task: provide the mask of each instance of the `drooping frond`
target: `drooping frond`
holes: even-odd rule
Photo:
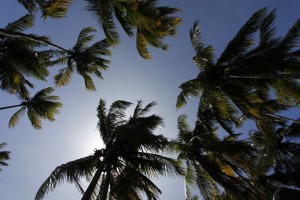
[[[79,178],[83,177],[88,176],[95,170],[95,166],[98,160],[98,159],[93,156],[88,156],[86,157],[72,161],[57,167],[51,174],[44,182],[36,193],[35,200],[39,200],[43,199],[46,194],[51,191],[55,189],[57,185],[66,181],[67,182],[74,183],[78,182]]]
[[[26,109],[26,107],[24,106],[15,113],[13,115],[10,119],[9,122],[9,127],[11,128],[15,126],[18,122],[21,116],[25,114],[24,113]]]
[[[183,89],[182,90],[178,96],[177,98],[176,107],[179,108],[180,108],[186,104],[188,100],[190,100],[193,95],[195,97],[202,93],[201,92],[202,88],[200,84],[199,85],[199,81],[197,78],[188,81],[180,85],[179,88]]]
[[[144,59],[150,59],[151,57],[147,47],[148,46],[148,42],[144,34],[140,32],[137,32],[136,39],[136,46],[139,53]]]
[[[87,10],[91,12],[92,12],[93,17],[96,18],[100,26],[102,27],[104,32],[110,43],[114,45],[119,43],[119,35],[117,31],[116,25],[114,21],[113,14],[114,5],[113,1],[109,0],[105,1],[87,0],[89,3],[87,6]]]
[[[70,82],[71,78],[71,77],[73,73],[72,65],[70,66],[68,66],[60,70],[58,74],[54,76],[56,86],[59,87],[67,85]]]
[[[8,163],[5,162],[10,159],[10,152],[8,151],[0,151],[0,166],[8,166]],[[0,143],[0,149],[1,149],[7,145],[7,143]],[[2,170],[0,167],[0,171],[2,171]]]

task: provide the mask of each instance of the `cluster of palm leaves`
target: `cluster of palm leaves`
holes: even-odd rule
[[[86,0],[87,3],[86,10],[92,14],[101,26],[108,40],[114,45],[119,43],[119,34],[117,28],[116,21],[118,21],[126,34],[131,37],[135,35],[136,37],[136,46],[139,53],[142,57],[146,59],[150,58],[150,54],[147,47],[150,45],[157,48],[166,49],[167,45],[163,43],[163,39],[168,36],[173,36],[176,32],[176,28],[180,23],[180,18],[171,15],[180,11],[180,9],[163,6],[157,6],[157,0]],[[73,0],[17,0],[23,4],[28,11],[33,12],[39,9],[42,13],[43,18],[49,17],[56,18],[64,17],[68,11],[68,7],[72,4]]]
[[[137,43],[137,49],[141,56],[146,59],[151,57],[148,49],[148,45],[166,50],[168,46],[163,43],[164,37],[175,35],[176,31],[176,27],[180,24],[180,18],[172,16],[179,9],[162,6],[157,6],[157,0],[130,0],[126,1],[112,0],[107,1],[99,0],[87,0],[87,10],[92,13],[103,29],[106,39],[96,42],[89,46],[89,44],[95,37],[91,34],[97,30],[91,27],[84,28],[79,34],[78,38],[73,48],[67,49],[51,42],[48,37],[24,33],[29,28],[33,26],[35,18],[35,14],[37,10],[41,11],[44,18],[50,17],[55,18],[60,17],[64,17],[72,0],[18,0],[30,13],[0,29],[0,89],[9,93],[18,95],[20,99],[24,100],[30,97],[28,88],[33,88],[32,79],[45,81],[49,74],[49,67],[62,65],[63,66],[55,77],[54,75],[56,87],[67,85],[70,81],[72,74],[76,71],[79,75],[83,77],[86,89],[91,91],[96,90],[92,75],[102,79],[101,71],[106,70],[110,61],[102,57],[109,56],[111,53],[109,47],[119,43],[119,34],[116,27],[115,19],[119,22],[126,33],[132,38],[135,32]]]
[[[159,126],[163,126],[163,122],[162,118],[154,114],[149,116],[144,115],[156,104],[153,102],[142,108],[142,102],[138,101],[131,118],[126,118],[125,111],[132,103],[124,101],[114,101],[107,112],[105,103],[101,98],[97,111],[99,133],[105,145],[103,149],[96,150],[92,155],[66,163],[56,168],[41,186],[38,191],[35,198],[37,200],[43,198],[47,192],[52,190],[60,183],[65,181],[73,183],[78,186],[83,195],[82,200],[98,199],[102,200],[111,199],[142,199],[143,195],[150,199],[157,199],[161,191],[150,178],[157,177],[164,175],[182,175],[183,171],[179,162],[171,158],[161,155],[161,152],[167,147],[168,139],[161,135],[155,135],[154,132]],[[80,185],[80,178],[85,177],[90,180],[90,182],[85,192]]]
[[[201,41],[200,29],[196,21],[190,32],[191,41],[196,53],[194,61],[200,71],[197,77],[184,83],[180,86],[182,90],[177,99],[177,108],[181,107],[192,97],[199,97],[199,102],[196,125],[192,131],[189,127],[185,115],[178,117],[178,138],[173,141],[171,147],[179,153],[178,159],[186,162],[187,170],[185,177],[186,185],[186,199],[196,199],[192,192],[191,187],[196,185],[204,199],[299,199],[300,181],[299,177],[300,157],[300,145],[297,140],[300,132],[300,121],[279,115],[279,112],[299,106],[300,96],[300,56],[297,46],[300,36],[300,19],[296,22],[284,37],[275,37],[274,21],[275,17],[275,10],[268,13],[266,7],[253,14],[229,43],[218,59],[214,58],[212,46],[207,46]],[[250,131],[248,139],[241,139],[241,134],[236,134],[237,128],[241,127],[246,120],[253,120],[256,125],[256,130]],[[221,139],[221,133],[229,135]],[[258,45],[253,47],[253,43]],[[244,138],[247,133],[243,133]]]

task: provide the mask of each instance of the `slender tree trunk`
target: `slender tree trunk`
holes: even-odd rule
[[[90,196],[91,197],[94,190],[97,184],[102,172],[104,172],[104,169],[105,165],[109,166],[110,169],[110,166],[111,160],[114,156],[115,152],[115,149],[119,148],[118,147],[119,143],[116,141],[111,147],[108,152],[105,156],[103,160],[99,165],[95,174],[93,177],[93,178],[85,192],[81,200],[90,200]]]
[[[276,79],[285,80],[289,80],[300,79],[300,74],[254,74],[236,75],[231,75],[230,74],[220,77],[223,79],[265,79],[269,80]]]
[[[19,105],[8,106],[4,107],[0,107],[0,110],[8,109],[11,108],[23,106],[23,104],[17,104]]]
[[[93,177],[93,178],[88,187],[84,193],[84,194],[81,200],[90,200],[90,196],[91,197],[96,185],[97,185],[97,184],[102,172],[103,172],[104,164],[105,163],[101,163],[101,164],[98,168],[94,176]]]
[[[102,191],[101,190],[100,188],[100,193],[101,197],[100,195],[100,200],[106,200],[107,198],[108,191],[109,187],[111,173],[111,169],[110,169],[106,172],[107,174],[105,180],[104,187]]]
[[[53,43],[46,41],[40,39],[23,33],[17,32],[8,31],[4,29],[0,29],[0,35],[6,36],[8,37],[24,39],[29,40],[43,44],[44,44],[57,48],[66,52],[66,53],[70,53],[70,51]]]

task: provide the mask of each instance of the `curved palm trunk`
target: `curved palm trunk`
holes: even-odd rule
[[[39,39],[35,37],[33,37],[23,33],[17,32],[8,31],[4,29],[0,29],[0,35],[14,38],[17,38],[29,40],[43,44],[45,44],[59,49],[64,51],[68,53],[70,53],[70,51],[53,43]]]
[[[17,104],[19,105],[8,106],[4,107],[0,107],[0,110],[8,109],[11,108],[23,106],[23,104]]]
[[[300,79],[300,74],[248,74],[244,75],[226,75],[221,77],[221,79],[266,79],[270,80],[277,79],[283,80]]]

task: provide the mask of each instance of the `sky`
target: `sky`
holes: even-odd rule
[[[54,94],[60,96],[63,105],[54,122],[43,121],[42,130],[35,130],[25,115],[13,129],[8,128],[8,121],[16,109],[0,111],[0,142],[7,142],[5,149],[12,152],[8,167],[4,168],[0,175],[0,200],[33,199],[38,188],[56,167],[64,163],[92,154],[95,148],[102,148],[102,143],[96,128],[97,121],[96,110],[100,98],[104,99],[108,106],[116,100],[126,100],[135,104],[128,111],[129,117],[137,101],[142,99],[145,105],[153,101],[159,104],[153,108],[152,112],[164,118],[165,128],[156,132],[173,140],[177,135],[176,124],[178,115],[185,113],[189,116],[190,126],[194,125],[198,101],[194,99],[179,111],[175,106],[180,84],[197,76],[198,71],[192,60],[194,53],[189,37],[189,32],[194,22],[198,20],[204,42],[213,46],[217,58],[239,29],[254,12],[263,7],[267,6],[269,11],[277,8],[277,17],[275,22],[279,36],[284,35],[287,31],[300,16],[299,10],[300,2],[296,0],[227,0],[162,0],[158,3],[162,5],[180,8],[183,12],[176,14],[182,18],[182,23],[178,28],[177,37],[170,37],[164,41],[170,45],[168,51],[151,48],[152,60],[145,60],[140,57],[135,48],[135,38],[129,39],[120,28],[121,38],[121,45],[111,48],[112,56],[108,58],[112,61],[107,71],[103,72],[104,80],[94,79],[97,91],[91,92],[85,90],[83,79],[75,74],[68,85],[64,87],[56,88]],[[26,32],[49,36],[53,42],[67,49],[72,48],[81,29],[90,26],[97,27],[96,40],[104,40],[104,35],[96,22],[88,12],[84,10],[85,2],[78,0],[73,3],[68,12],[66,18],[60,19],[49,19],[45,21],[38,14],[35,26]],[[184,200],[183,178],[166,177],[157,181],[158,186],[162,189],[161,200]],[[17,19],[26,14],[26,10],[14,0],[1,0],[0,15],[0,27],[5,27],[8,23]],[[80,199],[80,194],[73,184],[64,183],[46,196],[46,200]],[[0,95],[0,107],[19,104],[19,100],[16,96],[7,94],[2,91]],[[35,89],[30,94],[49,86],[54,87],[53,76],[50,76],[46,83],[37,82]],[[61,67],[57,66],[53,70],[53,75]]]

